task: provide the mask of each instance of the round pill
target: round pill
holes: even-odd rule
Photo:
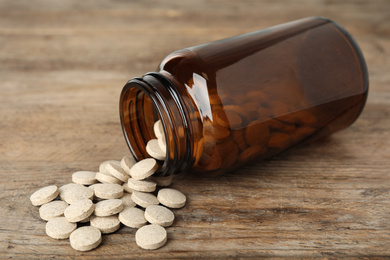
[[[128,185],[132,190],[146,192],[151,192],[155,191],[156,187],[156,183],[152,181],[148,180],[136,180],[132,178],[131,177],[128,181]]]
[[[121,200],[124,207],[135,207],[136,205],[132,199],[131,198],[131,194],[127,194],[127,193],[123,195],[120,199]]]
[[[72,181],[77,184],[88,185],[90,185],[96,183],[97,181],[95,177],[96,176],[96,172],[88,171],[77,171],[72,174]]]
[[[64,214],[65,218],[70,222],[78,222],[85,219],[89,216],[94,212],[95,207],[93,203],[90,199],[82,199],[75,202],[70,205],[65,209]]]
[[[110,216],[118,213],[123,210],[123,204],[122,200],[118,199],[110,199],[108,200],[104,200],[97,203],[96,202],[95,209],[94,215],[101,217]]]
[[[157,139],[153,139],[149,140],[146,146],[146,150],[149,155],[158,160],[165,160],[166,156],[166,150],[163,150],[161,149]]]
[[[95,216],[91,216],[91,221],[90,219],[91,226],[98,228],[101,232],[101,233],[105,234],[112,233],[116,231],[120,228],[120,222],[117,215],[112,215],[114,216],[101,217]]]
[[[165,227],[167,227],[172,225],[174,220],[174,213],[166,207],[158,205],[150,205],[152,206],[148,206],[145,210],[145,218],[148,222],[152,224],[156,224]]]
[[[69,184],[64,185],[59,188],[59,194],[61,199],[65,201],[69,204],[71,204],[79,200],[87,198],[88,199],[93,199],[94,194],[92,190],[80,184],[69,183]]]
[[[103,162],[102,162],[99,167],[99,172],[104,172],[107,170],[105,169],[107,164],[109,163],[118,164],[116,165],[120,166],[120,162],[116,160],[107,160]]]
[[[104,183],[117,184],[121,184],[122,182],[122,181],[116,178],[109,173],[105,170],[107,172],[97,172],[96,174],[96,178],[99,182]]]
[[[64,239],[68,238],[73,231],[77,228],[77,224],[68,222],[65,217],[58,217],[56,218],[50,219],[46,224],[46,234],[51,237],[57,239]]]
[[[39,208],[39,214],[42,219],[47,221],[54,218],[63,216],[64,214],[65,209],[69,206],[68,205],[66,202],[62,201],[53,201],[43,205]]]
[[[123,182],[127,182],[130,176],[119,166],[116,164],[112,163],[108,163],[106,166],[106,170],[112,175],[116,178],[122,181]]]
[[[173,176],[171,175],[169,176],[157,176],[159,177],[152,176],[147,179],[149,179],[157,184],[157,186],[166,187],[171,185],[173,178]]]
[[[154,125],[153,129],[156,137],[159,138],[165,135],[164,129],[161,120],[159,120],[155,122]]]
[[[168,188],[165,188],[158,191],[157,197],[158,201],[165,206],[171,208],[180,208],[184,206],[186,202],[186,197],[184,194],[177,190]]]
[[[151,224],[151,225],[144,226],[137,230],[135,237],[136,242],[139,247],[150,250],[157,249],[161,247],[166,243],[167,239],[167,234],[166,229],[158,225]]]
[[[30,200],[33,206],[39,206],[49,202],[53,200],[58,196],[59,192],[58,188],[54,185],[51,185],[40,189],[36,191],[30,196]]]
[[[117,184],[101,184],[103,185],[96,186],[94,190],[96,196],[102,199],[115,199],[120,198],[122,197],[124,193],[123,188],[121,185]]]
[[[77,229],[71,233],[70,238],[69,236],[71,246],[76,250],[81,251],[87,251],[91,250],[95,248],[101,243],[102,239],[101,233],[99,229],[95,227],[91,226],[85,226]]]
[[[130,170],[136,162],[136,160],[131,156],[126,156],[124,157],[123,157],[120,163],[120,165],[125,172],[129,175],[130,175]]]
[[[126,226],[133,228],[139,228],[143,226],[147,223],[147,221],[144,216],[144,211],[138,208],[132,207],[126,207],[126,208],[122,210],[119,214],[119,218],[120,222]]]
[[[130,173],[131,177],[137,180],[141,180],[146,178],[150,176],[157,170],[158,166],[158,165],[155,159],[151,158],[147,158],[138,162],[131,168]]]
[[[145,208],[151,205],[157,205],[160,203],[154,194],[136,191],[134,191],[131,196],[132,200],[138,205],[144,208]]]

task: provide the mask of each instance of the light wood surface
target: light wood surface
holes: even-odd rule
[[[376,256],[390,256],[390,2],[386,0],[364,1],[326,1],[318,0],[276,1],[118,1],[106,1],[0,0],[0,258],[29,259],[57,258],[62,259],[179,258],[207,257],[211,258],[278,257],[321,257],[328,258]],[[52,184],[62,185],[71,181],[71,173],[78,170],[97,170],[100,162],[109,159],[119,159],[129,152],[121,131],[118,109],[119,93],[127,80],[153,70],[166,55],[175,50],[301,18],[308,16],[325,16],[339,22],[356,38],[366,58],[370,76],[370,92],[366,107],[358,121],[351,127],[325,140],[291,150],[271,160],[251,164],[237,171],[215,178],[201,178],[184,175],[177,178],[173,186],[186,194],[189,199],[186,207],[175,212],[177,218],[172,227],[168,228],[168,243],[160,250],[150,251],[139,249],[134,242],[135,230],[123,227],[117,233],[104,236],[102,245],[92,252],[74,252],[67,240],[59,241],[47,237],[44,230],[45,222],[40,220],[37,207],[32,206],[28,198],[38,188]]]

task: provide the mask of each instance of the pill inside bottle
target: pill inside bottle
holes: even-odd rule
[[[269,28],[173,52],[162,61],[157,72],[150,72],[141,77],[131,79],[123,88],[120,99],[120,113],[123,132],[130,149],[137,160],[152,157],[147,150],[148,143],[152,140],[160,138],[161,147],[165,148],[165,158],[161,156],[159,169],[154,176],[169,176],[183,171],[207,174],[217,174],[230,171],[250,161],[259,160],[273,156],[305,140],[328,135],[351,125],[359,116],[365,104],[368,91],[368,73],[363,56],[356,42],[344,28],[329,19],[317,17],[309,17]],[[160,120],[164,136],[156,136],[155,125]]]

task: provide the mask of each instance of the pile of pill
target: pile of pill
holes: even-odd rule
[[[65,239],[69,238],[71,247],[80,251],[87,251],[95,248],[102,242],[102,234],[108,234],[117,231],[122,224],[131,228],[137,228],[135,239],[137,245],[144,249],[156,249],[162,247],[167,242],[167,233],[165,228],[172,225],[175,217],[173,212],[169,208],[173,209],[182,208],[186,202],[186,196],[178,190],[167,188],[172,182],[172,176],[162,177],[151,176],[159,169],[156,159],[161,160],[165,159],[165,149],[160,148],[166,143],[161,121],[156,121],[154,130],[158,139],[150,140],[147,145],[147,152],[155,158],[149,158],[136,162],[132,156],[126,156],[120,161],[111,160],[100,163],[99,172],[85,171],[77,171],[72,174],[72,183],[64,185],[59,188],[53,185],[42,188],[32,194],[30,198],[31,202],[34,206],[39,206],[39,216],[46,221],[46,232],[48,236],[57,239]]]

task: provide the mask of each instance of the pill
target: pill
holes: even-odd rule
[[[101,217],[95,216],[91,216],[90,225],[96,228],[97,228],[104,234],[112,233],[116,231],[120,228],[120,222],[118,218],[118,215],[112,215],[114,216]]]
[[[159,120],[155,122],[154,125],[153,129],[156,137],[159,138],[163,137],[165,135],[163,125],[161,121],[162,120]]]
[[[146,146],[146,150],[149,155],[158,160],[165,160],[166,154],[166,150],[163,150],[161,149],[157,139],[153,139],[149,140]]]
[[[62,201],[53,201],[43,205],[39,208],[39,214],[42,219],[47,221],[54,218],[63,216],[64,214],[65,209],[69,206],[68,205],[66,202]]]
[[[107,164],[110,163],[117,164],[115,165],[121,166],[121,163],[119,161],[115,160],[107,160],[103,162],[102,162],[99,167],[99,172],[103,172],[107,171],[105,169]]]
[[[129,178],[130,176],[119,166],[113,163],[108,163],[106,166],[106,170],[112,175],[116,178],[122,181],[122,182],[126,182]]]
[[[158,205],[159,203],[159,201],[156,196],[150,193],[141,192],[137,191],[134,191],[131,196],[132,200],[138,205],[144,208],[145,208],[151,205]]]
[[[134,156],[124,156],[121,161],[120,164],[120,165],[125,172],[129,175],[130,175],[130,170],[136,162],[136,160],[132,157]]]
[[[132,199],[131,198],[131,194],[126,193],[119,199],[121,200],[124,207],[135,207],[136,205]]]
[[[72,174],[72,181],[77,184],[88,185],[90,185],[96,183],[97,181],[95,177],[96,176],[96,172],[88,171],[77,171]]]
[[[129,187],[127,182],[122,185],[122,186],[124,190],[125,191],[129,193],[132,193],[133,191],[134,190]]]
[[[91,250],[95,248],[101,243],[102,239],[101,233],[99,229],[95,227],[91,226],[84,226],[79,228],[72,232],[69,238],[71,247],[79,251],[87,251]]]
[[[167,239],[167,233],[164,227],[162,227],[158,225],[150,224],[152,225],[147,225],[142,227],[138,229],[135,235],[136,244],[141,248],[150,250],[157,249],[161,247],[166,243]]]
[[[46,234],[51,237],[57,239],[64,239],[68,238],[73,231],[77,228],[77,224],[75,223],[68,222],[65,217],[59,217],[51,219],[46,223],[45,231],[46,229]]]
[[[94,212],[95,206],[91,200],[89,199],[81,199],[71,204],[65,209],[64,214],[65,218],[70,222],[77,222],[83,220],[89,216]]]
[[[59,192],[60,198],[69,204],[71,204],[79,200],[87,198],[92,200],[94,195],[94,193],[91,189],[80,184],[69,183],[69,184],[64,185],[59,188]]]
[[[157,184],[157,186],[166,187],[172,184],[173,176],[171,175],[169,176],[156,176],[158,177],[152,176],[147,179],[149,179]]]
[[[120,184],[122,184],[122,181],[116,178],[109,173],[108,174],[107,170],[103,170],[106,172],[97,172],[96,175],[96,179],[102,183]]]
[[[155,159],[151,158],[147,158],[138,162],[131,168],[130,173],[131,177],[137,180],[141,180],[146,178],[150,176],[157,170],[158,166],[158,165]]]
[[[144,216],[144,211],[138,208],[132,207],[126,207],[119,213],[118,217],[121,223],[125,225],[126,226],[133,228],[139,228],[143,226],[147,223],[147,221]]]
[[[114,215],[118,213],[123,210],[123,204],[122,200],[118,199],[110,199],[108,200],[104,200],[97,203],[96,203],[95,207],[95,211],[94,213],[96,216],[103,217]]]
[[[53,200],[58,196],[59,192],[58,188],[54,185],[49,185],[51,186],[47,186],[36,191],[30,196],[30,200],[33,206],[39,206],[49,202]]]
[[[120,198],[122,197],[124,192],[122,186],[118,184],[101,184],[103,185],[96,186],[94,190],[97,197],[103,199],[115,199]]]
[[[157,197],[158,201],[165,206],[171,208],[180,208],[184,206],[186,202],[186,196],[181,192],[177,190],[169,188],[165,188],[160,190],[159,191]]]
[[[136,180],[132,178],[131,177],[128,181],[128,185],[132,190],[144,192],[151,192],[155,191],[156,187],[156,183],[150,180]]]
[[[152,224],[156,224],[165,227],[167,227],[172,225],[174,220],[174,213],[166,207],[158,205],[150,205],[152,206],[148,206],[145,210],[145,218],[148,222]]]

